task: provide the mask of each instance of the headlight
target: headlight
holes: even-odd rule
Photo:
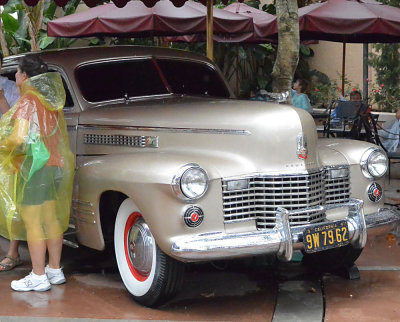
[[[379,178],[383,176],[386,172],[388,168],[388,160],[386,154],[381,150],[377,148],[369,148],[363,155],[360,162],[363,174],[368,178]]]
[[[172,182],[172,186],[175,192],[181,199],[186,200],[195,200],[200,198],[204,195],[207,190],[208,186],[208,176],[205,170],[196,164],[188,164],[178,170],[178,172],[174,177]]]

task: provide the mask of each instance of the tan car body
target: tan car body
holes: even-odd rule
[[[235,100],[227,99],[181,96],[141,97],[127,104],[122,101],[114,102],[91,103],[84,99],[75,80],[75,71],[79,66],[95,61],[105,61],[147,57],[169,57],[173,59],[192,60],[213,66],[204,58],[184,52],[152,48],[119,47],[115,48],[94,48],[44,52],[40,55],[52,68],[60,72],[65,80],[74,102],[73,107],[65,110],[71,146],[76,154],[77,165],[73,205],[73,216],[76,224],[78,241],[83,245],[100,250],[104,249],[104,225],[115,219],[116,212],[107,213],[102,207],[107,201],[104,196],[112,198],[113,192],[125,195],[136,204],[160,248],[168,255],[182,261],[194,261],[234,257],[238,255],[218,253],[205,257],[200,256],[188,257],[172,250],[174,242],[208,233],[237,234],[257,231],[254,221],[224,224],[221,179],[237,178],[259,175],[296,174],[331,166],[349,165],[351,197],[362,200],[365,217],[383,207],[383,198],[378,202],[373,202],[368,198],[367,189],[372,181],[384,185],[383,179],[371,180],[363,175],[360,166],[361,157],[368,149],[377,147],[369,143],[337,139],[318,139],[315,125],[311,115],[300,109],[281,104]],[[201,199],[190,202],[179,199],[172,186],[174,177],[181,167],[191,163],[199,164],[208,173],[210,187]],[[138,147],[84,143],[85,137],[108,135],[139,136],[148,137],[158,142],[154,146]],[[183,221],[184,211],[191,205],[199,206],[204,211],[204,222],[197,228],[188,228]],[[307,159],[299,159],[297,151],[297,136],[302,133],[306,139],[308,151]],[[348,215],[348,210],[341,208],[327,212],[327,220],[342,219]],[[5,61],[4,70],[14,70],[17,56]],[[259,250],[242,255],[260,254]]]

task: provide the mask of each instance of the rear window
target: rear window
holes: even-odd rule
[[[179,94],[196,95],[205,95],[217,97],[229,98],[230,94],[219,74],[210,66],[206,64],[189,61],[160,59],[156,59],[168,83],[171,87],[173,93]]]
[[[168,93],[153,63],[150,59],[125,60],[112,62],[104,62],[86,65],[78,68],[76,72],[77,81],[83,96],[87,101],[96,102],[119,99],[123,98],[127,95],[131,97],[166,94]]]

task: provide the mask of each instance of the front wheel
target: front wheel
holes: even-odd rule
[[[360,256],[363,249],[354,248],[352,245],[347,245],[341,247],[327,250],[319,252],[309,254],[307,253],[303,253],[303,262],[309,269],[322,272],[332,272],[344,268],[348,268],[352,267],[354,263],[358,258]]]
[[[124,284],[136,301],[146,306],[156,306],[161,304],[172,297],[179,289],[182,283],[184,270],[183,264],[169,257],[158,247],[150,230],[136,206],[131,199],[126,199],[121,205],[118,211],[115,225],[114,236],[114,241],[116,258],[119,271]]]

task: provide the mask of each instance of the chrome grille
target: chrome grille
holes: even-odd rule
[[[326,204],[332,204],[345,203],[349,201],[350,197],[350,189],[349,176],[343,178],[333,179],[329,178],[328,171],[326,168],[325,196],[325,200]]]
[[[228,191],[228,183],[231,179],[222,181],[223,197],[224,221],[226,223],[251,220],[255,220],[258,229],[267,229],[275,227],[275,217],[277,208],[282,207],[290,211],[317,206],[325,204],[327,199],[331,203],[345,202],[349,201],[350,193],[349,178],[335,179],[327,179],[328,168],[304,174],[271,176],[267,175],[262,175],[246,178],[248,182],[247,188],[238,190]],[[322,222],[325,218],[325,213],[318,209],[313,209],[291,214],[289,219],[292,226],[302,225],[310,223]]]

